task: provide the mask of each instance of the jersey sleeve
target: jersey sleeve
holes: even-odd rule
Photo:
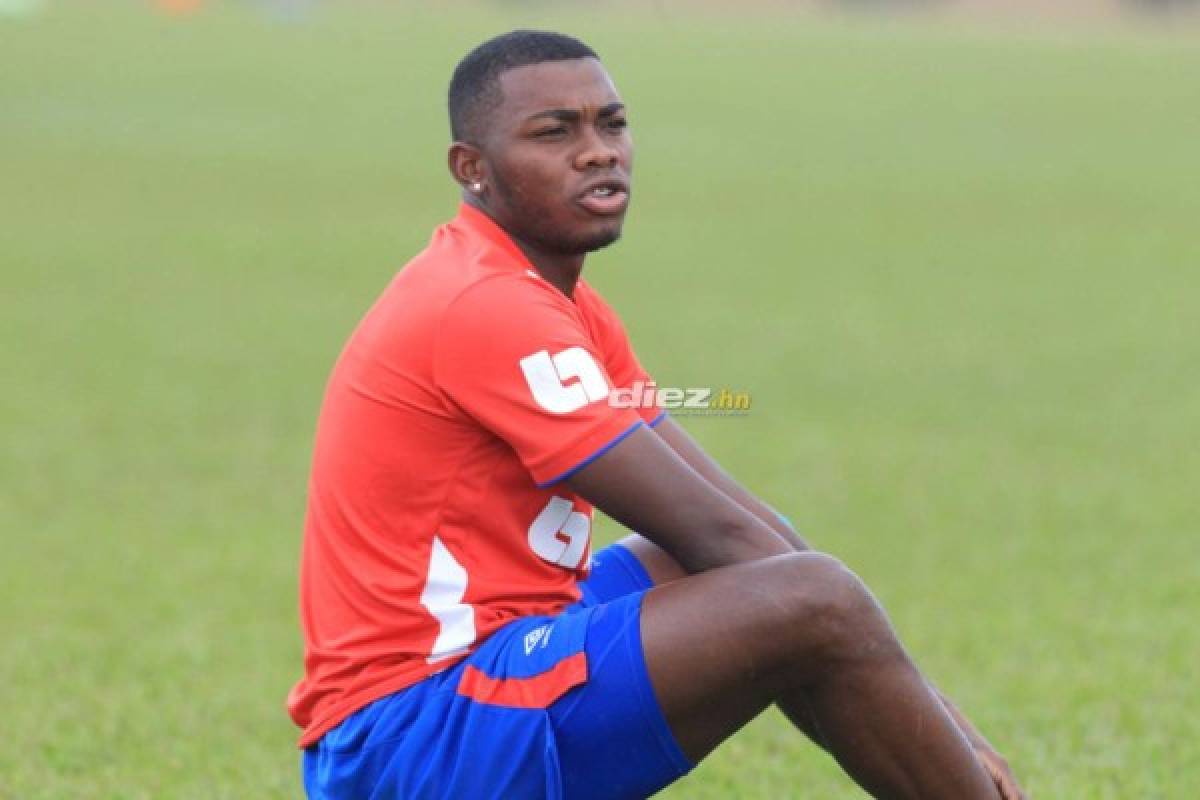
[[[556,295],[557,290],[535,278],[505,277],[484,281],[466,290],[448,307],[439,326],[434,355],[434,375],[440,389],[454,405],[512,447],[537,484],[548,485],[561,480],[593,460],[643,424],[643,418],[629,408],[617,408],[608,401],[613,382],[600,349],[587,333],[566,298]]]
[[[597,338],[605,365],[612,379],[614,388],[630,390],[640,383],[644,387],[650,387],[655,381],[641,364],[633,348],[627,333],[618,315],[597,292],[591,289],[591,302],[595,309]],[[655,425],[666,416],[666,412],[652,403],[648,404],[638,403],[634,409],[647,425]],[[639,397],[646,396],[638,392]]]

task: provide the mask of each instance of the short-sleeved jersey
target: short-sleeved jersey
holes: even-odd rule
[[[570,299],[541,277],[504,231],[480,211],[464,204],[453,221],[437,229],[429,246],[400,271],[351,336],[331,375],[318,422],[301,559],[300,608],[305,638],[305,674],[289,695],[289,713],[303,731],[300,746],[307,746],[355,710],[453,664],[501,626],[521,616],[557,613],[580,598],[576,586],[589,565],[592,507],[560,482],[641,426],[658,420],[656,410],[623,408],[609,402],[610,391],[650,380],[634,355],[618,316],[582,279]]]

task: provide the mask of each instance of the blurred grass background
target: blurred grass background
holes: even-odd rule
[[[317,7],[306,25],[274,23],[242,5],[214,5],[182,21],[130,4],[71,4],[0,26],[0,361],[5,369],[0,470],[0,699],[8,745],[0,748],[0,798],[231,798],[299,796],[297,752],[282,700],[301,669],[294,580],[311,435],[325,376],[345,336],[386,281],[455,209],[444,161],[443,91],[454,62],[485,36],[524,24],[579,34],[601,52],[629,105],[638,152],[636,199],[623,243],[592,258],[587,273],[622,313],[642,356],[662,385],[722,385],[754,395],[750,416],[684,421],[724,464],[798,523],[813,543],[846,559],[877,592],[922,665],[998,743],[1037,798],[1190,798],[1200,777],[1196,621],[1200,608],[1200,238],[1200,54],[1194,35],[1105,27],[993,30],[967,22],[596,5],[339,4]],[[771,714],[749,726],[665,798],[860,797],[834,764]]]

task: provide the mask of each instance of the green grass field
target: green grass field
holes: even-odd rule
[[[662,384],[726,386],[753,394],[750,415],[685,422],[726,466],[799,523],[814,545],[843,557],[876,591],[921,664],[999,744],[1036,798],[1193,798],[1200,779],[1200,511],[1200,49],[1193,34],[1101,28],[992,32],[975,24],[678,11],[622,7],[333,5],[305,25],[274,24],[245,8],[219,5],[188,21],[162,19],[133,4],[66,4],[31,20],[0,20],[0,420],[4,456],[0,461],[0,798],[246,798],[299,796],[297,753],[283,698],[301,669],[294,583],[311,435],[327,369],[360,313],[456,203],[444,166],[443,90],[455,60],[486,35],[521,24],[568,29],[598,47],[629,104],[638,151],[636,198],[624,242],[592,259],[587,274],[622,312],[644,360]],[[747,728],[665,798],[847,798],[861,796],[839,770],[772,713]]]

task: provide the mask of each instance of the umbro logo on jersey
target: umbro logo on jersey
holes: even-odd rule
[[[548,643],[549,639],[550,625],[543,625],[527,633],[524,638],[524,649],[527,656],[540,644],[544,647]]]
[[[536,402],[547,411],[558,414],[571,413],[591,403],[609,398],[610,388],[603,372],[589,352],[582,347],[573,346],[553,356],[545,349],[521,359],[519,363]]]

